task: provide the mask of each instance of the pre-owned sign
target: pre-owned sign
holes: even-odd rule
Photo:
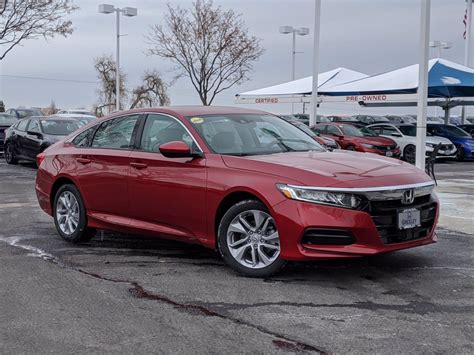
[[[351,102],[370,101],[385,101],[387,100],[387,96],[385,95],[362,95],[360,96],[346,96],[346,101]]]

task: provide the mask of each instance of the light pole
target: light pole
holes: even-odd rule
[[[429,46],[432,48],[438,48],[438,58],[441,58],[441,53],[442,49],[448,49],[452,48],[452,42],[443,42],[435,40],[436,41],[431,41],[429,42]]]
[[[309,34],[309,28],[303,27],[299,28],[295,28],[292,26],[282,26],[279,28],[279,32],[283,34],[292,34],[292,75],[291,79],[295,81],[295,57],[297,53],[301,53],[296,51],[296,35],[304,36]],[[294,113],[294,105],[292,102],[292,113]]]
[[[120,56],[120,12],[125,16],[130,17],[137,16],[137,8],[130,7],[118,8],[113,5],[101,4],[99,7],[99,13],[107,14],[116,13],[116,111],[120,110]]]

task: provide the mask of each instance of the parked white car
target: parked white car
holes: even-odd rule
[[[61,110],[55,115],[59,115],[68,114],[76,116],[79,115],[84,115],[93,116],[95,117],[91,112],[87,110],[77,109],[69,109],[67,110]]]
[[[401,151],[401,157],[405,160],[411,163],[415,163],[416,153],[416,126],[409,124],[396,125],[380,123],[366,126],[379,135],[393,139],[400,147]],[[428,134],[426,138],[426,156],[433,152],[434,147],[441,143],[442,144],[438,153],[437,159],[455,159],[456,157],[457,148],[449,139],[436,136],[432,136]]]

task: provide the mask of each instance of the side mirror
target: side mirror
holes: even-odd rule
[[[194,157],[195,155],[191,153],[191,151],[188,145],[182,141],[173,141],[166,143],[162,144],[159,148],[160,153],[164,156],[168,158],[179,158]]]
[[[30,135],[36,136],[39,140],[40,139],[42,138],[42,134],[40,132],[28,131],[27,130],[27,134]]]

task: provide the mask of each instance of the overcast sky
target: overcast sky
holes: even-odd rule
[[[92,107],[96,99],[98,86],[92,58],[105,54],[115,54],[115,19],[113,15],[98,14],[97,6],[104,1],[86,0],[75,0],[80,9],[71,16],[75,29],[74,33],[67,38],[56,38],[47,42],[43,40],[25,41],[0,62],[0,99],[4,100],[7,107],[26,106],[47,106],[53,99],[60,108]],[[344,67],[370,74],[380,73],[412,64],[418,61],[420,0],[322,0],[321,22],[320,72],[339,67]],[[261,38],[265,53],[256,64],[251,80],[222,93],[214,103],[221,105],[232,105],[236,93],[260,88],[291,80],[291,36],[279,34],[278,27],[283,25],[311,27],[310,36],[297,36],[297,50],[304,52],[297,55],[296,78],[311,75],[313,8],[314,0],[215,0],[215,4],[241,12],[250,33]],[[137,84],[144,70],[157,68],[167,82],[174,78],[170,63],[158,57],[145,56],[146,45],[143,37],[150,25],[160,23],[166,10],[166,2],[187,7],[191,5],[191,0],[112,0],[116,6],[133,6],[138,8],[139,17],[121,18],[122,32],[128,35],[121,38],[121,62],[123,70],[127,73],[130,86]],[[431,15],[431,40],[453,41],[453,48],[443,51],[442,57],[462,64],[464,58],[463,19],[465,8],[465,0],[433,0]],[[169,92],[172,104],[201,104],[188,79],[183,78],[170,87]],[[363,109],[347,104],[335,104],[322,107],[322,113],[382,112],[380,109]],[[66,82],[5,77],[5,75],[84,81],[91,83]],[[263,106],[273,112],[289,112],[290,105]],[[438,55],[433,48],[430,53],[432,58]],[[388,109],[392,112],[402,112],[398,109]]]

